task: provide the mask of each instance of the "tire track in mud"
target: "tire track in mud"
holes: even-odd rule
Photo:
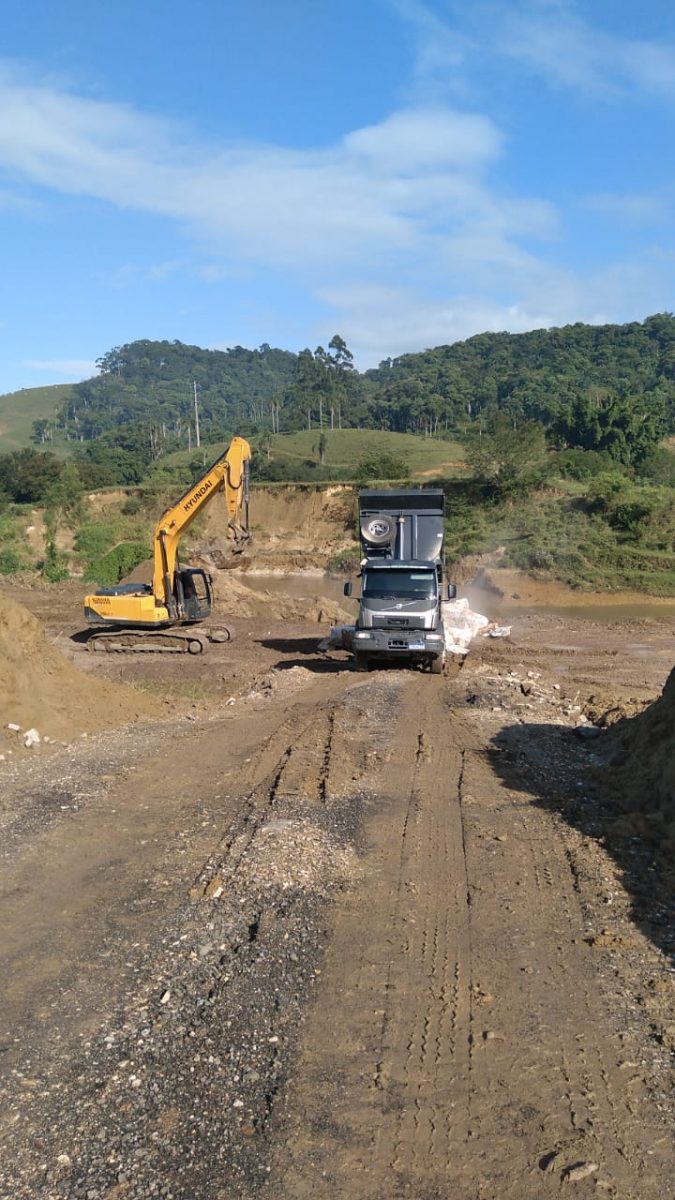
[[[258,1195],[264,1179],[266,1130],[284,1079],[302,1009],[311,991],[321,951],[321,914],[333,889],[344,885],[357,865],[352,847],[358,834],[360,791],[385,715],[371,685],[345,676],[310,698],[298,698],[239,774],[247,789],[233,807],[219,846],[196,877],[190,900],[164,922],[123,1007],[99,1014],[99,1027],[84,1045],[64,1053],[59,1045],[26,1046],[26,1064],[17,1050],[17,1068],[1,1082],[0,1194],[23,1200],[45,1197],[166,1194],[181,1200]],[[29,1062],[32,1082],[24,1087]]]
[[[525,795],[498,789],[484,755],[468,754],[464,779],[475,974],[482,1003],[476,1029],[475,1086],[483,1101],[474,1123],[478,1145],[488,1144],[491,1154],[481,1156],[481,1197],[498,1195],[506,1200],[554,1195],[567,1168],[581,1162],[598,1164],[589,1187],[622,1200],[643,1200],[668,1194],[668,1156],[663,1127],[647,1104],[637,1115],[622,1078],[622,1031],[612,1027],[603,1004],[603,986],[587,939],[586,915],[565,839],[555,817],[531,805]]]
[[[428,680],[384,675],[377,686],[390,690],[392,722],[387,753],[372,781],[377,793],[366,819],[366,850],[361,877],[349,895],[340,897],[332,911],[326,960],[278,1118],[268,1193],[276,1200],[300,1200],[328,1196],[341,1200],[549,1200],[571,1179],[577,1196],[605,1195],[622,1200],[662,1200],[671,1187],[668,1134],[655,1111],[639,1107],[622,1082],[622,1030],[609,1024],[597,967],[585,938],[585,913],[566,844],[554,816],[506,787],[496,778],[479,731],[450,707],[453,685],[430,688]]]
[[[285,1102],[286,1116],[270,1188],[279,1197],[423,1195],[421,1189],[445,1181],[445,1165],[468,1136],[471,1059],[471,971],[470,920],[461,814],[457,799],[462,764],[461,749],[447,737],[440,721],[448,721],[443,692],[426,678],[383,675],[379,687],[388,688],[397,721],[377,783],[378,798],[367,825],[369,845],[364,876],[357,892],[340,904],[314,1014],[310,1018],[299,1067]]]

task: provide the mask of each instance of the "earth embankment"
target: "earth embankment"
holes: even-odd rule
[[[10,722],[25,730],[33,728],[54,738],[68,738],[81,733],[116,726],[151,715],[156,709],[145,696],[129,687],[94,678],[77,669],[47,638],[40,622],[28,609],[3,592],[0,608],[0,723],[5,729]]]

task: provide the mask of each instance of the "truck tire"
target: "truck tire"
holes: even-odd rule
[[[355,670],[359,672],[367,672],[369,669],[369,658],[365,653],[359,652],[354,653],[354,662]]]
[[[439,675],[443,673],[443,671],[445,660],[445,655],[444,654],[432,659],[430,663],[430,671],[432,674]]]
[[[363,539],[370,544],[378,546],[384,545],[393,541],[395,537],[395,521],[388,515],[383,513],[369,516],[362,519],[360,528]]]

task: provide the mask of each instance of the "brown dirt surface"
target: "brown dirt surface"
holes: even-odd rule
[[[637,835],[655,844],[672,861],[675,850],[675,671],[670,674],[660,697],[640,714],[622,720],[613,730],[615,754],[611,766],[623,816],[617,819],[616,830],[628,836]]]
[[[117,726],[150,714],[151,706],[146,697],[129,687],[94,680],[80,671],[55,647],[48,642],[40,621],[3,591],[0,607],[0,724],[16,723],[23,731],[33,728],[54,738],[70,738],[81,733]]]
[[[302,1200],[548,1200],[560,1195],[662,1200],[672,1192],[675,922],[667,893],[668,865],[647,837],[618,830],[613,758],[621,735],[647,758],[666,790],[672,684],[655,705],[673,666],[673,623],[666,618],[610,623],[536,610],[515,617],[510,639],[478,639],[466,662],[438,678],[403,669],[353,673],[346,655],[318,650],[324,629],[309,619],[236,615],[236,639],[197,656],[93,656],[68,635],[81,627],[81,586],[21,593],[97,689],[116,679],[141,685],[163,715],[0,765],[0,1008],[0,1195],[17,1200]],[[618,706],[638,715],[584,737],[592,705],[596,717]]]

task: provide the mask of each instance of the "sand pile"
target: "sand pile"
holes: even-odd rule
[[[88,676],[76,668],[46,639],[42,625],[29,611],[2,592],[0,599],[0,727],[5,730],[9,722],[16,724],[23,730],[34,728],[43,736],[66,740],[82,733],[121,725],[136,719],[156,715],[156,705],[132,688]]]
[[[638,715],[616,725],[612,735],[618,741],[618,752],[612,762],[612,782],[617,792],[619,805],[624,815],[616,822],[616,831],[627,836],[640,836],[658,845],[671,855],[675,848],[675,669],[668,678],[661,697]]]
[[[289,620],[329,625],[348,622],[352,619],[349,613],[335,601],[321,597],[293,597],[281,592],[256,589],[249,586],[231,571],[216,571],[212,569],[216,613],[265,620]]]

